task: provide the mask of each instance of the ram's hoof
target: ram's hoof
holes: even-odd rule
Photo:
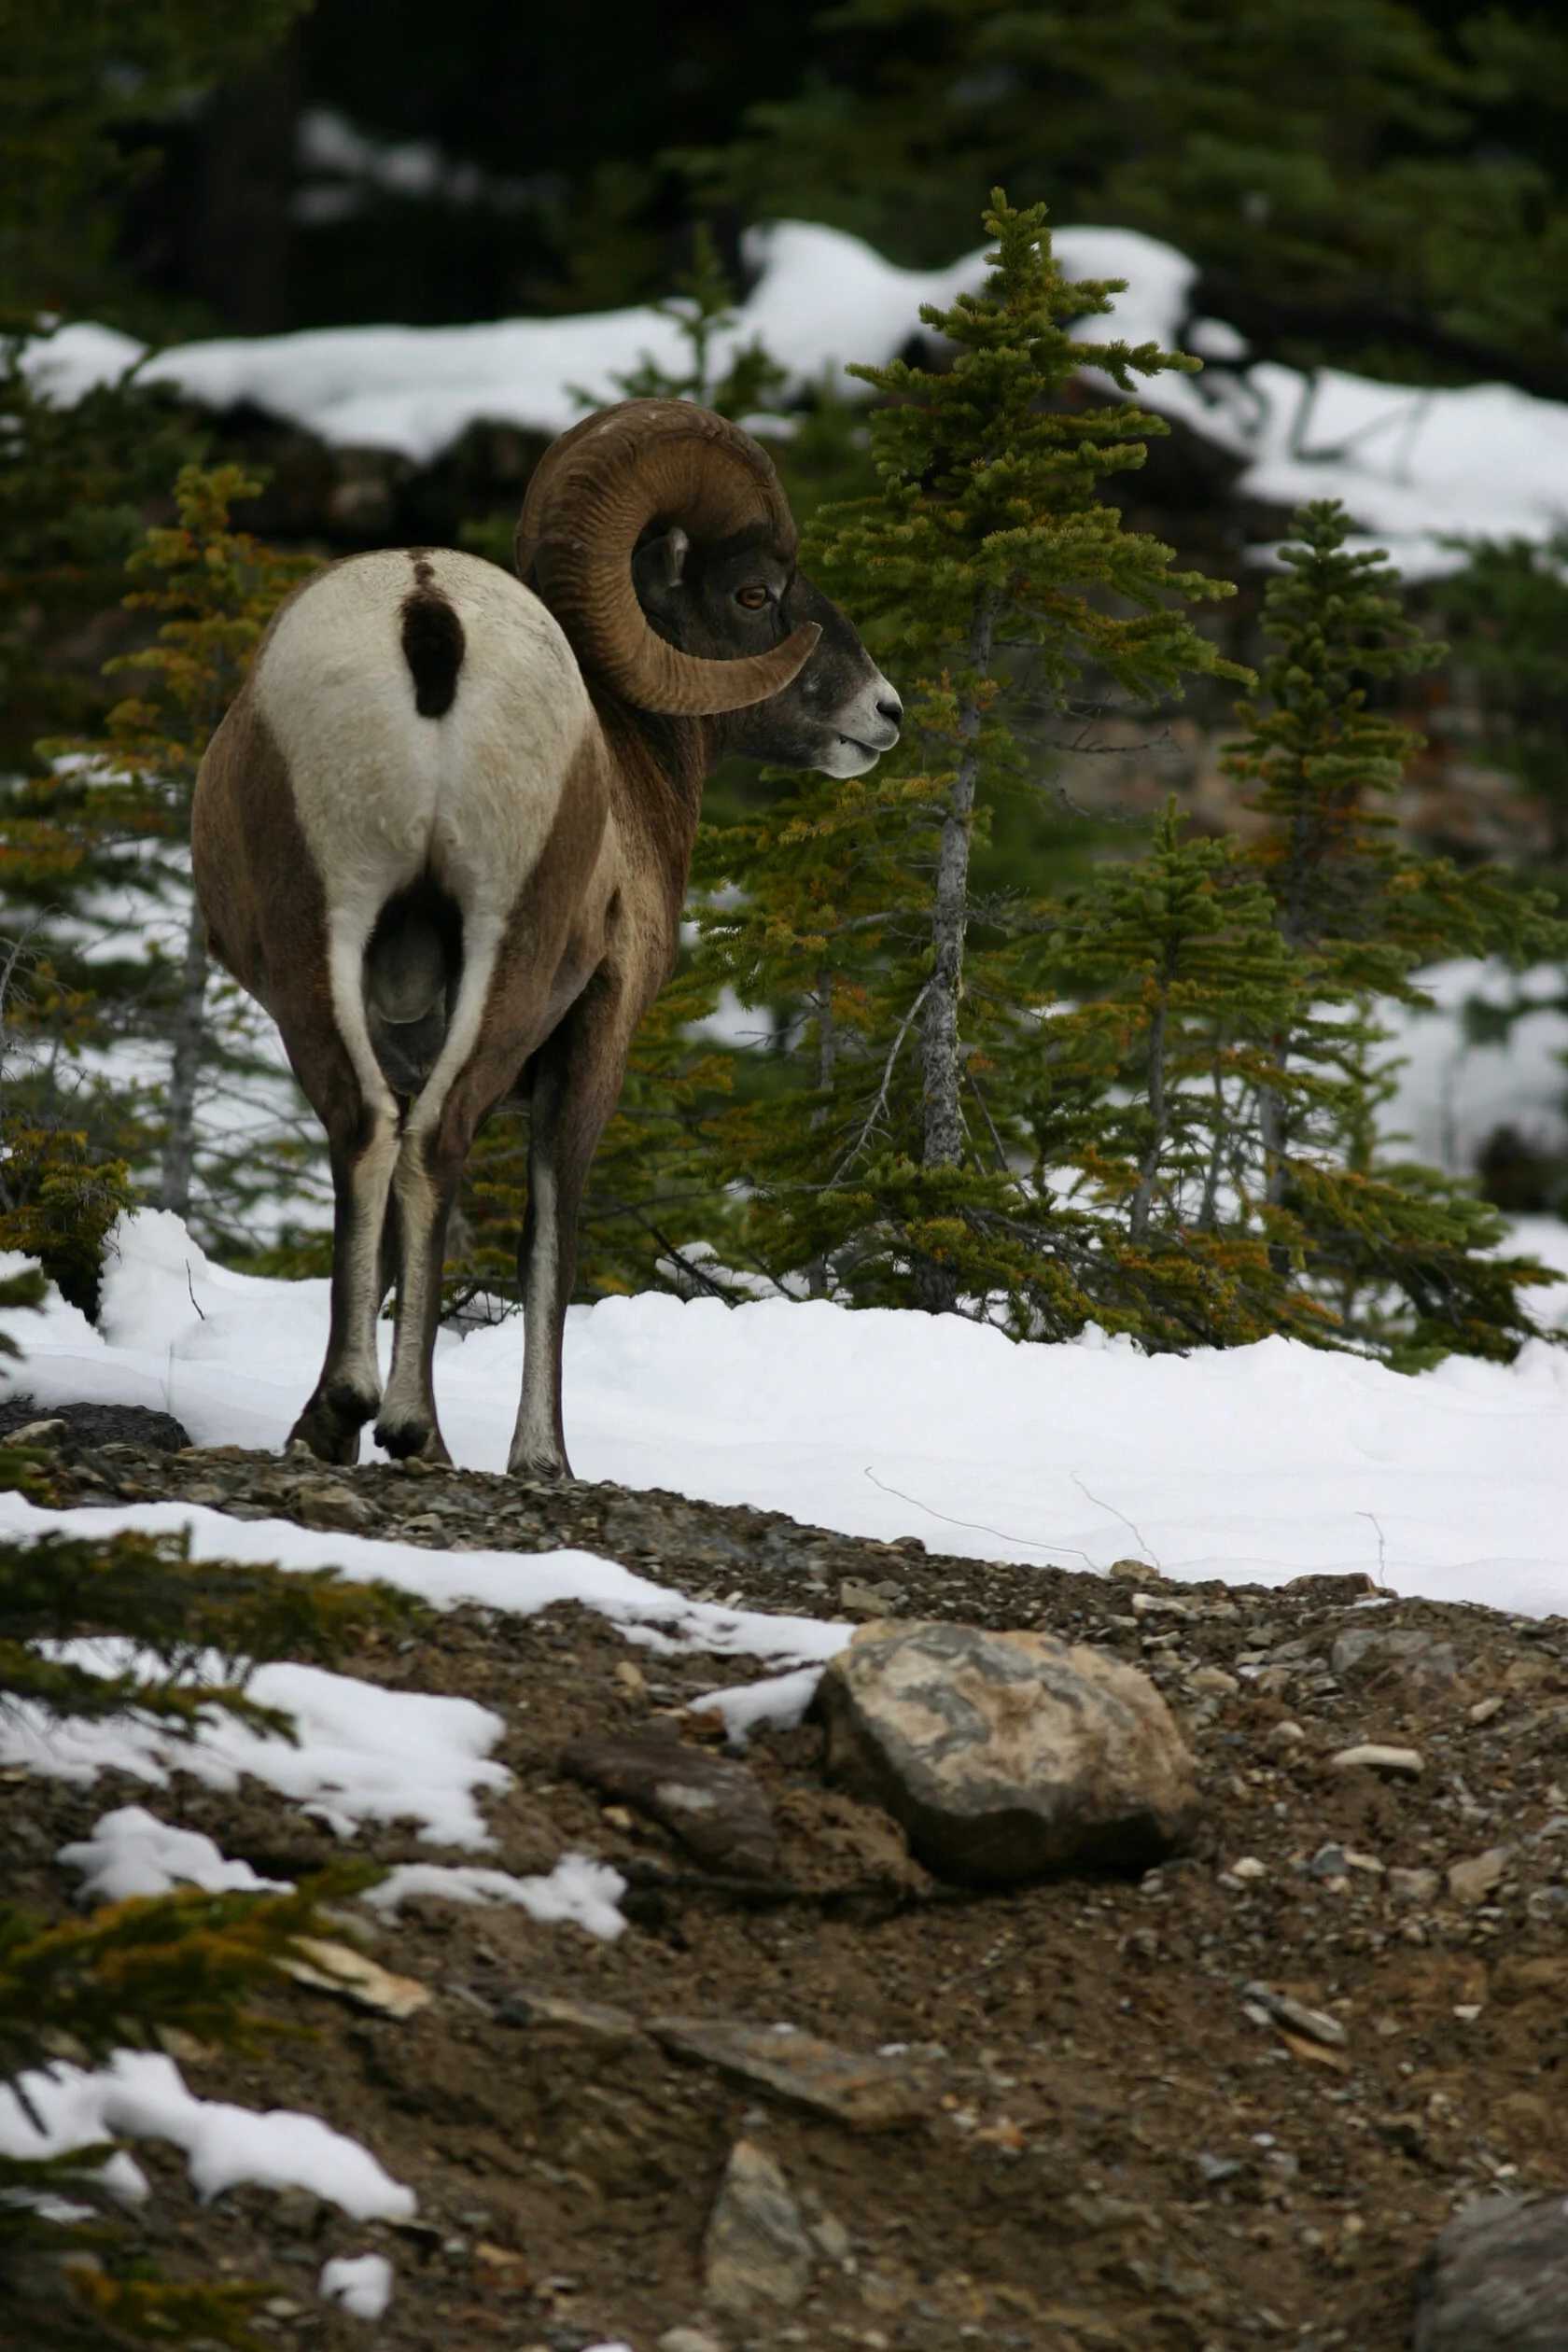
[[[336,1466],[352,1466],[357,1462],[359,1450],[359,1430],[368,1415],[362,1414],[349,1421],[343,1417],[328,1398],[319,1394],[312,1398],[290,1431],[288,1443],[302,1442],[318,1460]]]
[[[526,1483],[549,1486],[561,1486],[574,1483],[574,1475],[565,1458],[553,1456],[547,1458],[532,1457],[518,1453],[508,1460],[508,1475]]]
[[[406,1417],[393,1422],[378,1422],[374,1431],[375,1442],[395,1460],[419,1459],[430,1464],[451,1466],[451,1457],[439,1430],[432,1422],[422,1418]]]

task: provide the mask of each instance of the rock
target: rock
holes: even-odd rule
[[[1289,1995],[1275,1993],[1260,1982],[1251,1982],[1244,1989],[1244,2000],[1266,2012],[1273,2021],[1308,2039],[1331,2048],[1344,2048],[1350,2038],[1344,2024],[1329,2013],[1310,2007]]]
[[[1365,1626],[1348,1629],[1337,1637],[1330,1655],[1330,1670],[1336,1674],[1393,1671],[1404,1680],[1418,1683],[1449,1683],[1458,1678],[1458,1658],[1452,1645],[1436,1640],[1431,1633],[1418,1629],[1393,1629],[1383,1632]]]
[[[69,1426],[63,1419],[54,1418],[25,1422],[6,1432],[4,1441],[7,1447],[51,1449],[65,1439]]]
[[[846,1577],[839,1585],[839,1605],[847,1616],[864,1620],[885,1620],[896,1616],[897,1608],[907,1599],[907,1589],[892,1580],[880,1580],[874,1584]]]
[[[614,1679],[630,1700],[639,1702],[646,1700],[648,1693],[646,1678],[636,1664],[628,1660],[619,1660],[614,1667]]]
[[[1412,2352],[1560,2352],[1568,2340],[1568,2201],[1561,2190],[1540,2198],[1497,2195],[1480,2200],[1452,2219],[1427,2253],[1418,2282]]]
[[[695,2327],[677,2326],[668,2330],[656,2340],[655,2352],[725,2352],[719,2341],[706,2331]]]
[[[705,2275],[708,2293],[720,2309],[743,2315],[762,2307],[794,2308],[805,2296],[813,2271],[813,2249],[798,2206],[777,2163],[752,2141],[739,2140],[731,2149],[721,2190],[709,2220],[705,2247]]]
[[[1164,1574],[1158,1567],[1129,1556],[1113,1562],[1105,1574],[1113,1581],[1145,1583],[1161,1581]]]
[[[1506,1702],[1503,1694],[1494,1694],[1473,1704],[1468,1711],[1468,1719],[1471,1724],[1478,1727],[1491,1721],[1501,1713]]]
[[[355,1531],[373,1525],[376,1516],[369,1503],[350,1487],[323,1478],[302,1480],[287,1491],[287,1500],[304,1523],[321,1528]]]
[[[1342,1771],[1362,1769],[1371,1770],[1386,1776],[1412,1778],[1419,1777],[1425,1767],[1421,1753],[1414,1749],[1366,1743],[1336,1752],[1328,1760],[1332,1770]]]
[[[294,1939],[293,1951],[303,1956],[282,1959],[277,1964],[283,1972],[303,1985],[331,1993],[368,2011],[402,2021],[430,2005],[433,1995],[427,1987],[416,1980],[390,1972],[352,1946],[332,1940],[301,1937]]]
[[[47,1419],[63,1423],[63,1434],[47,1442],[90,1447],[119,1443],[149,1447],[171,1452],[190,1448],[189,1432],[172,1415],[144,1407],[80,1402],[54,1406]],[[12,1444],[19,1442],[19,1433],[29,1424],[38,1425],[40,1418],[31,1396],[11,1396],[0,1407],[0,1437]]]
[[[632,2013],[612,2005],[581,2001],[523,1987],[511,1989],[494,2010],[496,2022],[507,2025],[548,2029],[608,2055],[622,2053],[644,2041],[643,2030]]]
[[[1279,1589],[1288,1594],[1299,1594],[1310,1602],[1322,1604],[1349,1603],[1380,1592],[1384,1598],[1390,1597],[1367,1572],[1312,1572],[1295,1576]]]
[[[1095,1649],[1033,1631],[993,1632],[953,1623],[864,1627],[825,1670],[816,1703],[828,1727],[828,1775],[903,1822],[917,1857],[951,1878],[1000,1883],[1076,1865],[1135,1870],[1160,1861],[1190,1832],[1198,1812],[1192,1763],[1162,1699],[1143,1673]]]
[[[1187,1687],[1197,1692],[1228,1696],[1237,1694],[1241,1687],[1238,1677],[1221,1669],[1211,1666],[1202,1666],[1187,1677]]]
[[[929,2106],[924,2091],[899,2060],[858,2054],[802,2032],[734,2021],[674,2017],[653,2019],[649,2030],[672,2054],[709,2064],[749,2086],[862,2132],[903,2128],[922,2119]]]
[[[1450,1866],[1447,1874],[1449,1893],[1454,1900],[1472,1905],[1479,1904],[1501,1883],[1513,1850],[1510,1845],[1501,1845]]]
[[[831,2213],[823,2212],[808,2222],[809,2235],[820,2254],[828,2260],[841,2264],[850,2253],[852,2246],[850,2233],[842,2221]]]
[[[1428,1905],[1437,1897],[1441,1883],[1438,1872],[1431,1869],[1391,1868],[1387,1873],[1386,1883],[1387,1892],[1397,1901],[1421,1906]]]
[[[1305,1744],[1305,1734],[1301,1726],[1293,1720],[1285,1719],[1272,1725],[1266,1736],[1266,1743],[1271,1748],[1283,1751]]]
[[[648,1814],[670,1831],[707,1867],[738,1876],[771,1879],[778,1874],[777,1842],[771,1808],[762,1786],[749,1768],[684,1743],[669,1733],[593,1735],[576,1742],[562,1755],[561,1771]]]

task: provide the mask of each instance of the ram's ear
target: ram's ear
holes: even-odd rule
[[[647,609],[659,609],[666,606],[683,585],[685,566],[691,543],[686,531],[674,525],[669,530],[637,549],[633,559],[633,580],[639,600]]]

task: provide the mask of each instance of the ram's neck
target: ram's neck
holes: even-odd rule
[[[595,695],[595,706],[609,754],[612,794],[623,831],[641,842],[647,861],[658,870],[677,917],[684,897],[700,817],[703,788],[720,755],[711,722],[702,719],[671,718],[637,710],[608,696]]]

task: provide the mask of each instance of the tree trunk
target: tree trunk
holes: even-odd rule
[[[924,1116],[922,1166],[929,1170],[960,1166],[966,1139],[960,1106],[961,1070],[959,1018],[968,908],[967,883],[978,766],[977,742],[982,708],[975,694],[963,694],[959,701],[959,732],[962,748],[938,850],[932,913],[933,959],[923,1029],[922,1087]],[[912,1267],[918,1302],[927,1312],[951,1311],[958,1290],[952,1272],[934,1259],[917,1256]],[[988,665],[999,595],[987,585],[977,595],[968,651],[970,672],[984,672]]]
[[[961,1117],[959,1017],[968,908],[967,887],[978,762],[976,743],[982,717],[978,698],[967,694],[959,701],[959,733],[963,746],[939,847],[932,913],[933,970],[923,1030],[924,1168],[930,1169],[959,1165],[965,1135]],[[969,649],[970,671],[983,673],[988,665],[998,596],[989,586],[977,595]]]
[[[836,1060],[836,1036],[833,1007],[833,973],[824,968],[816,974],[816,997],[819,1030],[818,1087],[824,1093],[832,1086]],[[808,1261],[805,1269],[810,1296],[825,1296],[828,1287],[828,1267],[825,1253],[819,1253]],[[826,1124],[828,1106],[821,1103],[811,1112],[808,1126],[813,1132]]]
[[[816,974],[816,1003],[818,1015],[819,1064],[817,1080],[818,1089],[825,1094],[832,1085],[836,1063],[836,1035],[833,1005],[833,973],[824,968]],[[813,1131],[821,1127],[827,1118],[827,1105],[817,1106],[810,1114],[809,1127]]]
[[[204,1041],[204,1001],[207,969],[206,931],[203,914],[192,898],[178,1004],[174,1026],[172,1059],[167,1098],[167,1131],[161,1164],[159,1206],[185,1217],[189,1211],[194,1151],[194,1119],[196,1088]]]
[[[1165,1046],[1169,989],[1173,978],[1172,959],[1169,949],[1160,994],[1151,1024],[1146,1058],[1146,1077],[1153,1127],[1150,1141],[1140,1168],[1140,1174],[1129,1213],[1129,1238],[1136,1245],[1145,1241],[1159,1167],[1170,1123],[1166,1085]]]

